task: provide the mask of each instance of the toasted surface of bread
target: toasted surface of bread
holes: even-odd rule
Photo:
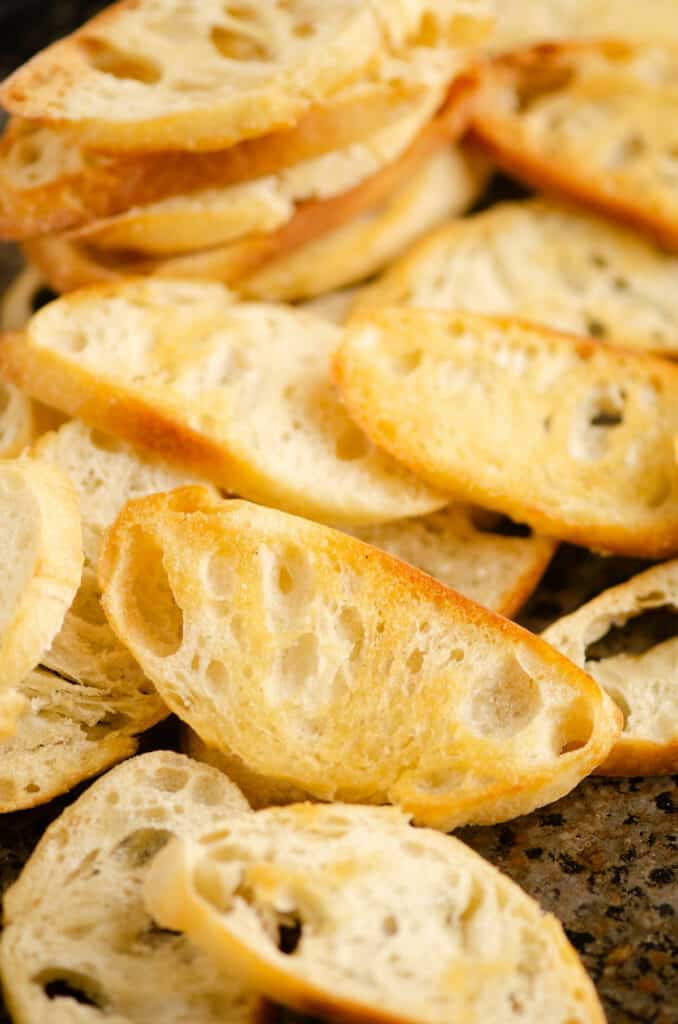
[[[440,224],[445,218],[463,213],[481,194],[489,177],[487,164],[457,149],[445,148],[430,158],[408,183],[402,186],[374,210],[357,217],[326,235],[265,264],[262,268],[236,282],[234,287],[243,297],[280,301],[292,301],[319,295],[360,281],[374,274],[399,255],[425,231]]]
[[[678,197],[671,169],[678,140],[678,90],[675,84],[678,73],[678,45],[644,45],[613,41],[596,43],[546,44],[500,58],[483,72],[485,85],[475,111],[474,130],[477,139],[500,166],[538,188],[558,192],[599,209],[644,231],[673,251],[678,247]]]
[[[288,783],[321,799],[397,803],[424,823],[448,829],[466,822],[500,821],[561,796],[603,759],[618,731],[618,711],[594,682],[536,638],[391,556],[335,530],[241,501],[216,502],[199,487],[129,503],[107,536],[99,569],[107,617],[169,704],[208,744],[241,758],[251,769],[275,781]]]
[[[400,54],[427,32],[428,45],[444,44],[454,31],[455,17],[482,13],[476,0],[417,0],[405,4],[398,0],[294,0],[284,5],[257,2],[226,6],[216,0],[205,0],[197,7],[182,7],[177,0],[121,0],[70,36],[50,47],[12,75],[0,90],[0,100],[9,111],[24,117],[67,124],[70,131],[94,146],[116,149],[215,149],[295,123],[311,106],[327,101],[341,87],[361,76],[373,62]]]
[[[373,305],[412,305],[430,309],[467,310],[478,313],[517,317],[564,331],[602,338],[623,346],[674,356],[678,355],[678,301],[674,301],[674,285],[678,272],[678,260],[633,232],[580,209],[541,198],[522,202],[507,202],[475,216],[453,222],[438,229],[410,251],[357,299],[357,309]]]
[[[553,332],[517,321],[398,307],[362,311],[350,324],[335,358],[335,378],[349,413],[371,438],[427,481],[464,499],[506,514],[546,534],[586,546],[639,557],[658,558],[678,551],[678,472],[672,444],[678,427],[678,369],[667,360]]]
[[[0,548],[6,570],[0,597],[0,693],[15,687],[37,664],[59,630],[78,587],[83,562],[80,517],[77,495],[68,478],[56,469],[25,459],[0,462]]]
[[[544,638],[595,678],[613,698],[624,713],[624,729],[608,758],[597,770],[600,774],[623,775],[669,774],[678,771],[678,713],[676,709],[676,684],[678,657],[678,562],[672,561],[652,568],[603,593],[571,614],[557,621],[544,632]]]
[[[143,892],[152,914],[164,927],[181,927],[227,971],[232,966],[247,982],[282,1003],[316,1015],[398,1024],[449,1024],[450,1020],[506,1021],[521,1018],[539,1024],[605,1024],[593,986],[559,924],[509,880],[458,840],[411,826],[405,816],[393,809],[301,805],[224,819],[223,829],[212,834],[171,841],[159,854],[147,874]],[[295,948],[289,953],[281,943],[286,930],[295,930]]]
[[[14,886],[6,893],[0,959],[5,998],[17,1024],[63,1024],[99,1022],[103,1017],[125,1024],[264,1024],[263,1000],[251,994],[192,945],[187,937],[158,928],[143,908],[142,887],[152,857],[172,836],[210,831],[218,824],[247,812],[247,805],[235,787],[220,773],[176,754],[162,751],[144,755],[122,764],[93,785],[49,827]]]
[[[349,420],[330,385],[329,363],[341,331],[325,320],[277,305],[238,304],[221,285],[149,279],[78,293],[47,306],[32,319],[25,336],[5,338],[1,357],[32,393],[78,417],[230,490],[256,500],[336,522],[369,523],[426,513],[447,504],[445,496],[423,484],[368,442]]]

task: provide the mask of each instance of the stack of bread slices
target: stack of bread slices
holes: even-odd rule
[[[673,172],[678,54],[667,41],[562,41],[493,56],[517,30],[505,17],[491,37],[481,0],[123,0],[18,70],[0,90],[11,118],[0,148],[0,232],[33,259],[5,296],[0,313],[0,550],[7,570],[0,596],[0,814],[38,806],[102,774],[49,828],[5,901],[0,967],[5,1000],[17,1024],[118,1021],[122,1024],[263,1024],[275,1003],[325,1017],[405,1024],[604,1024],[596,993],[557,921],[446,831],[507,821],[565,796],[592,773],[631,775],[678,771],[678,720],[674,700],[678,651],[678,262],[678,178]],[[559,195],[515,200],[460,217],[484,190],[492,161],[523,181]],[[173,714],[181,749],[136,755],[141,737]],[[578,2],[542,6],[554,39],[581,25]],[[559,546],[585,569],[555,584],[541,580]],[[551,608],[534,633],[513,621],[542,593]],[[602,26],[616,0],[597,5]],[[46,285],[66,294],[44,303]]]

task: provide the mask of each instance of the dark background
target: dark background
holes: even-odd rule
[[[4,77],[15,67],[53,40],[67,33],[104,6],[103,2],[87,2],[83,0],[0,0],[0,78]]]

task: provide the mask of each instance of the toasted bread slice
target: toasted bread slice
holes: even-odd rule
[[[502,58],[486,68],[481,96],[476,107],[474,130],[477,139],[499,166],[537,187],[570,196],[646,232],[672,251],[678,247],[678,202],[671,167],[678,141],[678,45],[637,45],[616,41],[595,43],[546,44]]]
[[[542,533],[597,549],[656,559],[678,551],[678,471],[672,441],[678,427],[678,367],[668,361],[514,321],[463,313],[444,313],[399,307],[365,310],[349,326],[335,360],[335,378],[348,411],[372,439],[429,482],[463,499],[502,512]]]
[[[72,235],[98,250],[125,250],[155,256],[165,256],[217,246],[251,235],[271,232],[285,223],[294,215],[296,205],[305,201],[327,199],[355,188],[386,165],[397,160],[413,142],[441,105],[442,91],[432,89],[408,111],[407,115],[381,126],[378,132],[362,141],[297,164],[273,175],[237,185],[208,188],[180,195],[146,206],[138,207],[110,219],[97,221],[75,231]]]
[[[0,100],[10,112],[26,118],[62,124],[84,143],[115,150],[217,149],[293,124],[313,106],[327,102],[339,88],[360,78],[373,65],[422,42],[432,47],[449,45],[450,36],[465,44],[476,13],[483,14],[479,0],[415,0],[404,5],[400,0],[291,0],[283,5],[256,1],[238,6],[205,0],[198,7],[181,5],[177,0],[121,0],[64,40],[57,42],[12,75],[0,90]],[[455,21],[461,14],[463,23],[455,34]]]
[[[95,783],[49,827],[13,887],[6,893],[4,907],[5,925],[0,946],[0,962],[5,997],[15,1024],[39,1024],[43,1022],[93,1024],[105,1016],[123,1024],[261,1024],[265,1019],[262,999],[246,991],[236,980],[193,946],[187,937],[157,927],[142,906],[143,882],[153,856],[171,837],[212,831],[227,816],[234,821],[248,809],[237,789],[220,773],[176,754],[164,751],[147,754],[124,763]]]
[[[368,278],[406,250],[424,232],[438,225],[447,218],[464,213],[482,193],[489,177],[487,163],[454,148],[445,148],[429,159],[409,183],[401,187],[385,202],[372,211],[355,218],[328,234],[263,265],[261,269],[235,282],[234,288],[244,297],[280,301],[291,301],[323,294]]]
[[[451,1021],[505,1021],[518,1018],[537,1024],[604,1024],[604,1017],[593,986],[555,917],[546,914],[516,885],[461,842],[428,830],[413,829],[404,815],[394,809],[299,805],[224,818],[221,831],[171,841],[158,855],[145,877],[144,895],[152,916],[164,927],[180,928],[227,970],[235,970],[245,982],[287,1006],[325,1017],[396,1024],[447,1024]]]
[[[556,329],[610,340],[627,347],[678,357],[678,301],[674,297],[673,284],[678,274],[678,260],[635,233],[577,208],[558,204],[542,198],[520,202],[506,202],[476,216],[450,223],[424,239],[357,300],[357,308],[378,305],[405,305],[517,317]]]
[[[5,290],[0,299],[0,331],[14,331],[22,329],[36,310],[44,303],[38,301],[44,296],[48,299],[57,297],[51,292],[44,276],[36,267],[28,265],[21,270]]]
[[[592,675],[614,699],[624,713],[624,730],[607,759],[597,770],[604,775],[660,775],[678,772],[678,712],[676,708],[678,642],[678,561],[672,561],[652,568],[628,581],[606,591],[573,613],[557,621],[545,631],[544,638]]]
[[[0,694],[15,687],[36,666],[58,632],[79,585],[83,562],[80,517],[77,494],[66,476],[56,469],[25,459],[0,462],[0,548],[6,569],[0,596]]]
[[[11,119],[0,143],[0,238],[20,240],[74,228],[170,197],[210,187],[223,187],[275,174],[288,167],[359,142],[376,133],[383,124],[407,116],[419,102],[423,83],[399,81],[353,85],[333,98],[332,105],[312,109],[294,126],[214,152],[175,152],[127,154],[113,154],[79,148],[70,135],[39,122]]]
[[[135,655],[170,707],[210,745],[240,758],[252,771],[322,799],[397,803],[423,823],[448,830],[464,823],[502,821],[563,795],[605,757],[619,730],[619,712],[593,681],[543,642],[389,555],[335,530],[240,501],[216,502],[199,487],[129,503],[107,536],[99,568],[105,611],[115,631]]]
[[[32,319],[26,336],[7,336],[1,358],[34,394],[97,427],[138,445],[235,493],[323,519],[356,524],[384,521],[427,513],[448,503],[445,496],[423,484],[371,444],[347,417],[331,386],[328,364],[341,335],[339,329],[326,321],[286,307],[236,303],[221,285],[150,279],[84,291],[46,306]]]
[[[24,248],[29,261],[35,263],[59,292],[88,285],[118,280],[123,276],[144,274],[195,279],[213,279],[230,284],[251,273],[261,266],[339,228],[364,213],[378,209],[420,172],[431,158],[449,145],[450,140],[456,138],[466,123],[467,100],[461,101],[451,98],[434,119],[425,126],[414,141],[398,159],[386,165],[353,188],[329,198],[311,199],[296,206],[294,215],[276,230],[250,236],[228,244],[159,260],[125,251],[99,252],[83,242],[77,243],[61,236],[44,237],[27,243]],[[449,193],[449,185],[443,190],[443,201]]]

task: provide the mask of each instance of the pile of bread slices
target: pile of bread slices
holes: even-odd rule
[[[623,0],[597,4],[600,21],[582,30],[584,2],[539,5],[550,42],[534,45],[533,5],[524,2],[524,32],[479,0],[125,0],[21,67],[0,90],[11,117],[0,147],[0,234],[23,242],[30,264],[4,297],[0,354],[0,548],[7,571],[0,594],[0,813],[39,805],[104,772],[50,827],[5,900],[0,965],[5,999],[15,1021],[241,1024],[270,1019],[274,1003],[332,1018],[428,1024],[591,1024],[605,1020],[594,989],[557,921],[448,832],[464,824],[503,822],[562,797],[592,772],[635,775],[678,771],[678,714],[674,695],[678,646],[678,296],[678,91],[678,26],[666,11],[662,31],[630,37]],[[646,570],[569,610],[539,637],[512,622],[535,590],[560,542],[645,560]],[[482,194],[494,165],[549,193],[461,216]],[[135,755],[140,735],[172,713],[182,721],[182,750]],[[33,312],[45,284],[65,294]]]

